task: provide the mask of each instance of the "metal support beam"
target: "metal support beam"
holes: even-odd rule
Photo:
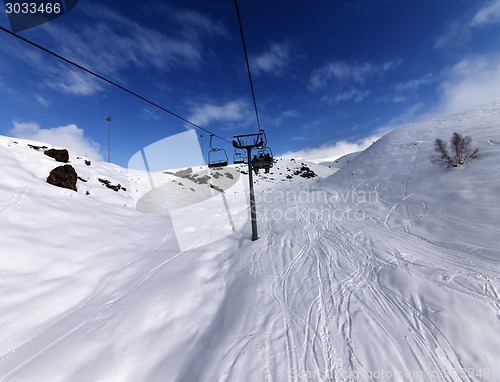
[[[245,149],[247,152],[247,157],[249,180],[250,202],[250,210],[252,229],[252,241],[258,240],[257,223],[257,218],[255,198],[254,190],[253,177],[253,168],[251,150],[255,148],[261,147],[263,132],[260,132],[256,134],[249,134],[234,136],[233,145],[236,149]]]
[[[252,242],[258,239],[257,225],[257,221],[256,208],[254,192],[253,177],[253,169],[251,157],[251,148],[247,148],[247,152],[249,177],[250,201],[251,222],[252,226]]]

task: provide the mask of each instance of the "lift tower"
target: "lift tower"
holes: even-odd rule
[[[253,171],[251,151],[255,148],[263,148],[265,144],[264,140],[265,138],[264,134],[262,131],[256,134],[252,134],[240,135],[234,136],[233,145],[236,149],[245,149],[247,152],[247,156],[249,180],[250,200],[251,221],[252,227],[252,242],[258,239],[256,210],[253,179]]]

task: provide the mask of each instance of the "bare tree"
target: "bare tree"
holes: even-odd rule
[[[470,160],[477,157],[479,150],[478,148],[472,149],[471,144],[472,140],[469,136],[463,137],[461,134],[454,132],[451,139],[451,154],[448,150],[446,143],[440,139],[436,139],[434,144],[436,153],[431,158],[431,163],[445,164],[449,167],[458,167],[459,165],[463,165]]]

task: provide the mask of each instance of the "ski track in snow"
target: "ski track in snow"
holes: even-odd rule
[[[17,220],[16,215],[14,211],[23,201],[26,195],[31,188],[32,182],[25,181],[20,189],[14,193],[11,199],[5,205],[0,211],[0,216],[4,215],[12,221],[16,222]]]
[[[287,381],[311,380],[338,381],[371,380],[366,373],[370,371],[359,353],[354,335],[356,315],[361,311],[372,321],[374,326],[385,332],[385,340],[398,350],[408,370],[420,370],[425,373],[422,380],[436,380],[432,373],[438,373],[443,381],[472,381],[465,373],[449,375],[450,370],[461,370],[466,367],[443,332],[429,317],[428,307],[422,298],[403,296],[383,283],[381,273],[394,268],[410,277],[434,284],[487,303],[500,316],[499,296],[495,286],[500,276],[498,271],[477,259],[473,262],[462,253],[436,245],[414,234],[408,210],[403,206],[408,223],[401,229],[370,221],[339,221],[297,217],[301,224],[294,226],[296,231],[283,234],[282,226],[286,222],[263,218],[265,225],[259,249],[250,253],[250,274],[266,280],[275,306],[269,317],[251,322],[250,332],[262,334],[241,339],[234,345],[237,355],[226,354],[232,361],[222,381],[243,380]],[[258,378],[250,378],[243,372],[249,357],[241,357],[246,348],[257,349],[261,365]],[[414,195],[407,193],[409,176],[404,185],[402,197],[396,208]],[[411,253],[417,262],[407,259],[407,253]],[[423,210],[416,220],[425,215],[425,206],[422,201]],[[307,305],[307,316],[301,316]],[[300,209],[307,209],[307,204],[301,204]],[[435,267],[436,262],[447,267]],[[272,358],[282,358],[277,364]],[[389,222],[391,211],[384,223]],[[285,205],[280,208],[291,208]]]
[[[257,280],[263,280],[266,287],[247,310],[240,312],[238,324],[246,329],[228,333],[219,350],[203,362],[193,357],[193,368],[186,367],[190,372],[177,379],[229,381],[241,380],[278,381],[294,381],[307,380],[298,376],[313,375],[309,380],[336,381],[373,380],[362,376],[371,369],[365,362],[357,344],[356,319],[360,313],[383,333],[386,342],[398,350],[408,369],[435,370],[445,377],[448,370],[461,370],[465,367],[446,336],[430,318],[425,301],[419,298],[403,296],[382,281],[382,272],[394,269],[416,278],[485,302],[500,316],[499,294],[496,287],[500,276],[499,271],[475,258],[473,262],[462,253],[436,245],[414,234],[410,224],[398,229],[385,222],[364,221],[336,221],[320,216],[316,219],[297,214],[298,223],[291,226],[292,232],[284,230],[285,222],[273,219],[264,213],[261,218],[263,236],[255,245],[242,250],[241,259],[235,261],[235,266]],[[149,279],[152,275],[179,255],[151,263],[151,255],[158,252],[154,250],[119,268],[105,278],[88,298],[0,360],[0,380],[10,380],[21,370],[75,333],[97,320],[107,310]],[[440,379],[447,381],[473,381],[466,374]],[[13,196],[13,201],[22,199],[29,185]],[[135,282],[120,275],[133,271]],[[406,182],[401,201],[409,200]],[[307,203],[300,203],[298,210],[307,210]],[[421,380],[435,380],[428,374]],[[282,205],[277,208],[286,209],[291,205]],[[195,373],[191,372],[197,367],[201,368]]]
[[[384,203],[392,205],[384,220],[384,224],[388,227],[392,227],[391,220],[393,220],[395,214],[398,210],[402,210],[404,227],[404,230],[410,233],[413,233],[413,224],[415,223],[426,215],[428,211],[427,203],[424,201],[414,199],[414,193],[408,193],[408,187],[419,153],[418,149],[414,156],[411,167],[404,181],[402,189],[402,194],[400,199],[394,202],[388,201],[379,196],[380,200]],[[416,217],[412,218],[413,213],[410,213],[410,204],[417,205],[419,211]],[[378,183],[374,189],[379,195],[378,190],[380,183]],[[356,188],[352,191],[356,192]]]

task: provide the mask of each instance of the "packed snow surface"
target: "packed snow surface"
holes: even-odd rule
[[[500,381],[500,103],[493,103],[441,118],[396,129],[359,154],[341,162],[340,169],[282,158],[277,160],[270,174],[258,174],[256,188],[259,240],[251,242],[248,209],[248,179],[242,165],[211,171],[203,167],[149,174],[125,169],[111,164],[91,162],[71,152],[70,163],[79,174],[78,193],[45,183],[49,171],[61,164],[28,145],[42,144],[0,136],[0,291],[0,381],[241,381]],[[429,162],[435,138],[449,139],[454,131],[470,136],[480,156],[463,167],[447,169]],[[120,186],[117,192],[104,186],[99,178]],[[306,166],[319,177],[301,177]]]

